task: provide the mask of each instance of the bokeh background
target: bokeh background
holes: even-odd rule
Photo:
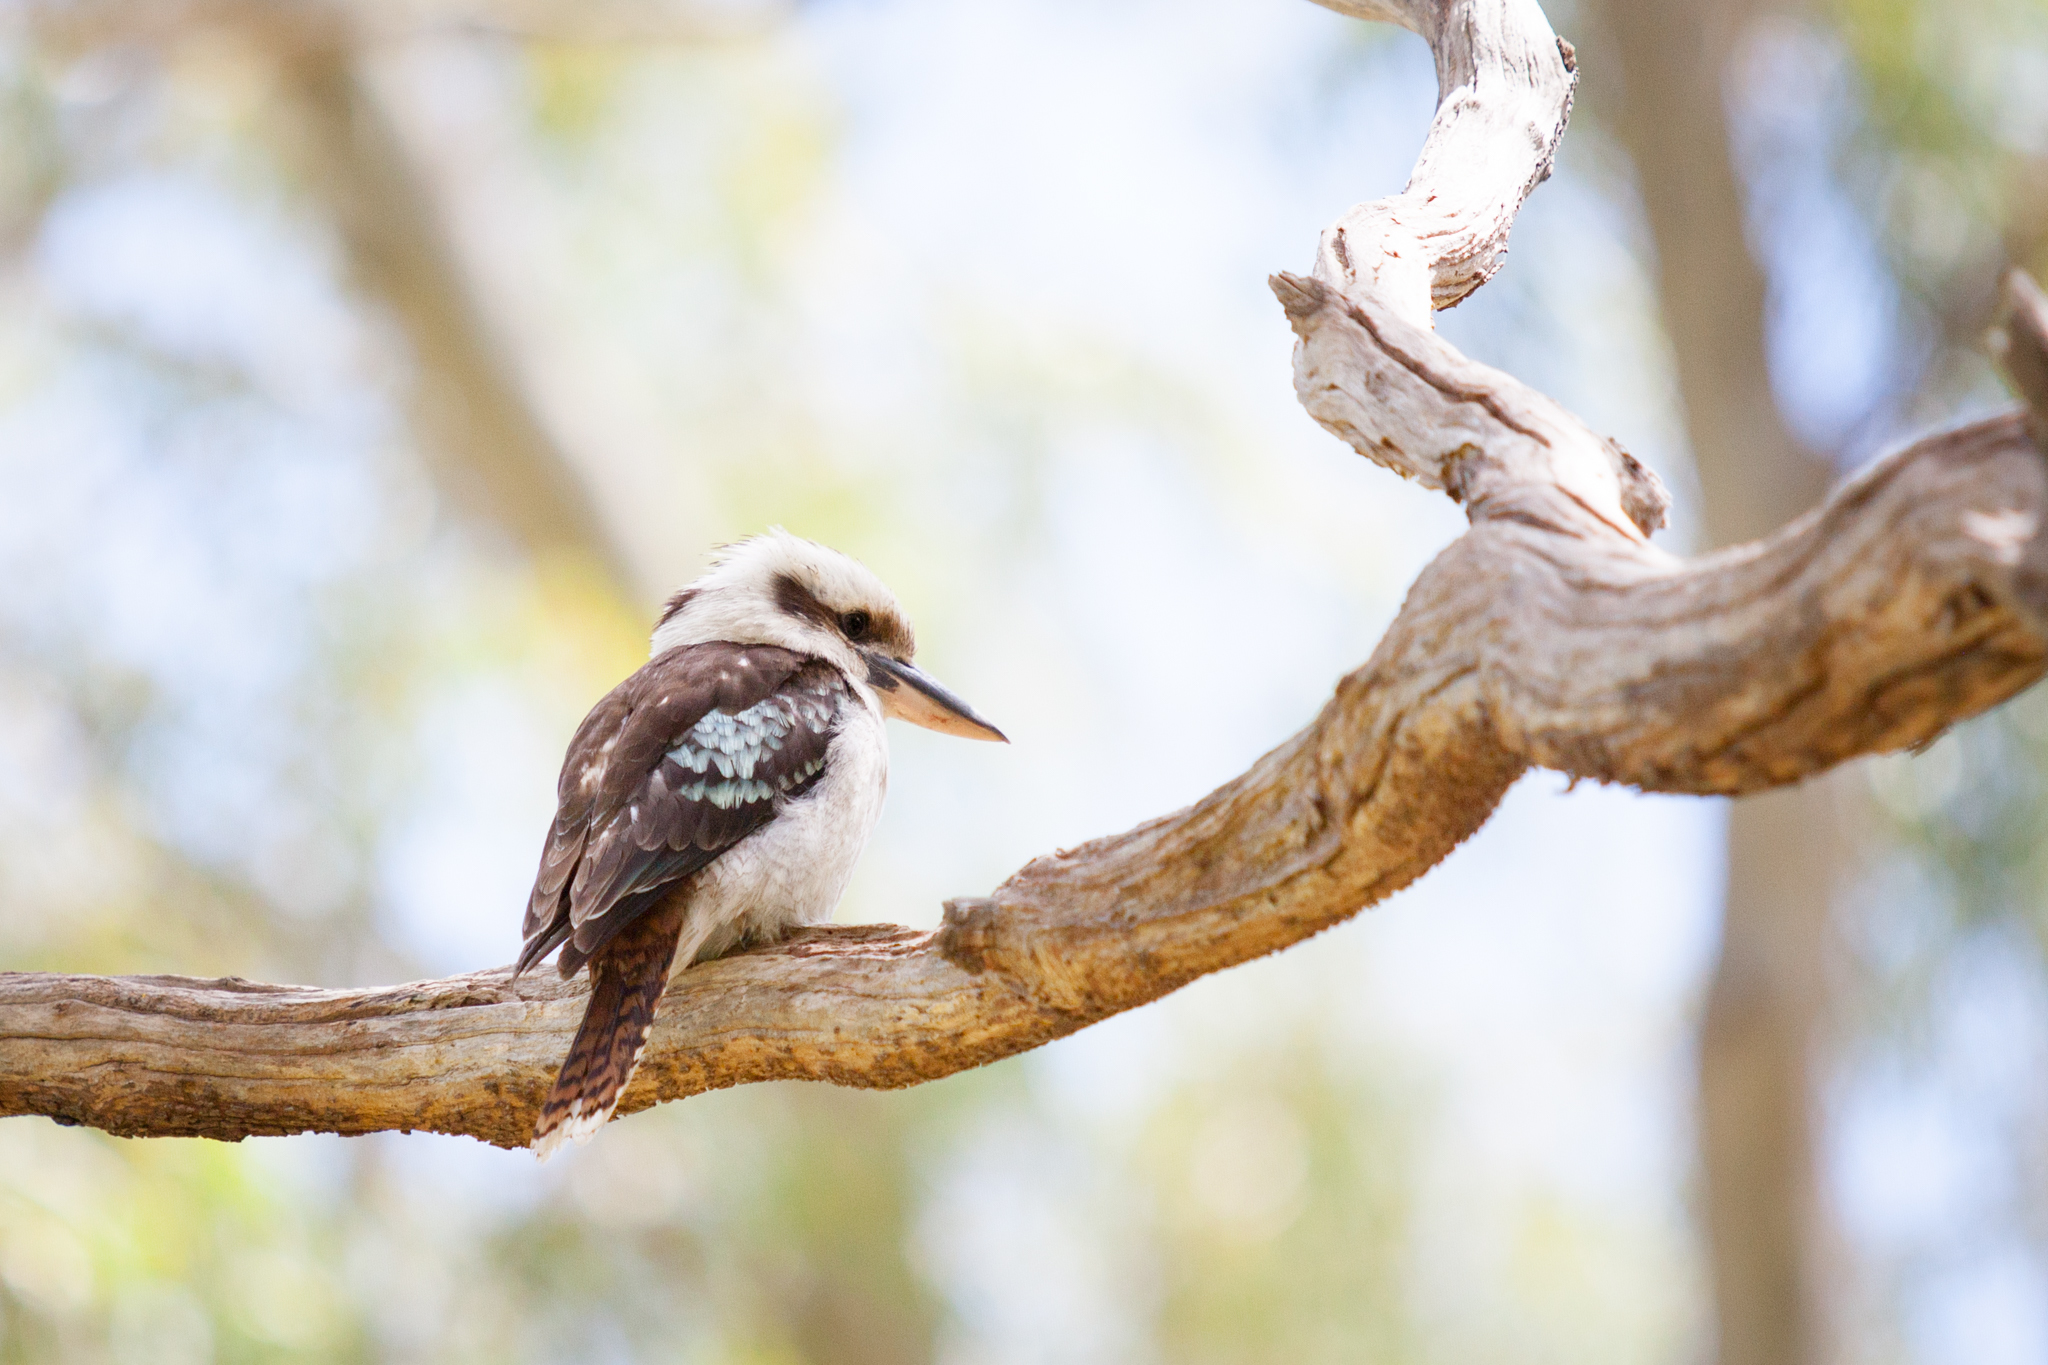
[[[1321,225],[1404,182],[1436,94],[1421,40],[1289,0],[612,0],[0,0],[0,969],[223,974],[334,985],[390,982],[508,962],[567,737],[589,704],[642,658],[653,606],[723,541],[777,523],[865,558],[911,608],[928,665],[1015,737],[1005,750],[898,729],[891,804],[840,917],[925,924],[1028,859],[1192,801],[1300,726],[1390,620],[1408,580],[1461,526],[1454,507],[1363,463],[1299,412],[1269,271],[1306,266]],[[899,1095],[756,1086],[641,1114],[553,1164],[437,1136],[128,1142],[31,1118],[0,1121],[0,1361],[359,1361],[1028,1362],[2037,1362],[2048,1360],[2048,871],[2042,855],[2048,706],[2026,697],[1914,757],[1871,762],[1730,822],[1728,807],[1527,777],[1484,831],[1421,884],[1347,926],[1019,1059]],[[1906,434],[2005,401],[1978,343],[2005,263],[2048,268],[2048,7],[2041,0],[1579,1],[1550,7],[1586,76],[1555,177],[1530,200],[1504,271],[1441,328],[1623,439],[1678,490],[1677,549],[1755,535]],[[1777,1319],[1743,1297],[1754,1283],[1793,1285]]]

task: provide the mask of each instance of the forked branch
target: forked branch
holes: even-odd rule
[[[1442,91],[1437,121],[1407,196],[1354,210],[1326,241],[1316,278],[1275,280],[1298,337],[1297,384],[1310,413],[1366,455],[1461,499],[1473,526],[1422,574],[1388,635],[1307,728],[1202,802],[1118,836],[1033,861],[986,898],[951,902],[936,933],[881,926],[809,930],[780,945],[692,969],[670,993],[622,1112],[740,1082],[799,1077],[867,1087],[902,1087],[1012,1055],[1337,924],[1427,872],[1482,823],[1529,765],[1656,791],[1738,794],[1796,781],[1851,757],[1920,743],[2034,682],[2048,660],[2048,468],[2021,411],[1934,436],[1880,462],[1771,539],[1684,564],[1647,545],[1665,504],[1655,477],[1548,399],[1458,354],[1428,328],[1428,303],[1451,304],[1490,274],[1520,200],[1545,172],[1568,109],[1571,70],[1533,0],[1455,0],[1403,6],[1358,0],[1334,7],[1415,27],[1436,48]],[[327,991],[178,978],[0,977],[0,1113],[38,1113],[123,1133],[208,1135],[429,1128],[520,1146],[582,1009],[582,985],[494,972],[375,991]],[[2048,429],[2048,309],[2017,285],[2005,351],[2041,429]]]

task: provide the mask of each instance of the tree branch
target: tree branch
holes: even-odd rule
[[[668,995],[623,1111],[750,1080],[799,1078],[878,1088],[909,1085],[1015,1054],[1339,923],[1419,877],[1479,827],[1529,764],[1657,791],[1737,794],[1789,783],[1856,755],[1917,744],[2035,681],[2048,659],[2048,466],[2015,413],[1932,437],[1888,458],[1769,540],[1682,564],[1645,543],[1664,502],[1655,478],[1550,401],[1449,348],[1384,288],[1442,289],[1498,254],[1488,205],[1520,201],[1556,138],[1468,152],[1495,192],[1446,205],[1458,221],[1421,237],[1428,277],[1373,275],[1275,281],[1300,341],[1296,374],[1308,409],[1364,453],[1461,498],[1474,525],[1421,575],[1387,637],[1309,727],[1200,803],[1124,834],[1031,862],[985,899],[953,901],[933,934],[886,926],[811,929],[780,945],[691,969]],[[521,1146],[582,1009],[583,985],[497,972],[380,990],[336,991],[164,978],[0,976],[0,1108],[128,1133],[209,1135],[425,1128]],[[1446,90],[1424,159],[1465,147],[1464,119],[1506,137],[1485,92],[1529,86],[1516,62],[1557,47],[1533,2],[1446,0],[1406,12],[1439,47],[1439,69],[1477,73]],[[1547,79],[1552,122],[1561,128],[1571,85]],[[1354,262],[1377,247],[1347,228]]]

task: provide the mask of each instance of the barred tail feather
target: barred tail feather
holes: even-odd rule
[[[680,938],[681,915],[658,911],[633,924],[590,960],[593,988],[581,1025],[540,1113],[531,1147],[543,1162],[569,1142],[585,1143],[611,1116],[642,1055]]]

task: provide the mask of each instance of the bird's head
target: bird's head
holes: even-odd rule
[[[1007,742],[1002,733],[913,663],[915,641],[911,626],[892,593],[868,568],[848,556],[777,528],[722,548],[711,569],[670,598],[651,641],[655,655],[680,646],[714,641],[776,646],[827,660],[872,691],[884,714],[951,735]]]

